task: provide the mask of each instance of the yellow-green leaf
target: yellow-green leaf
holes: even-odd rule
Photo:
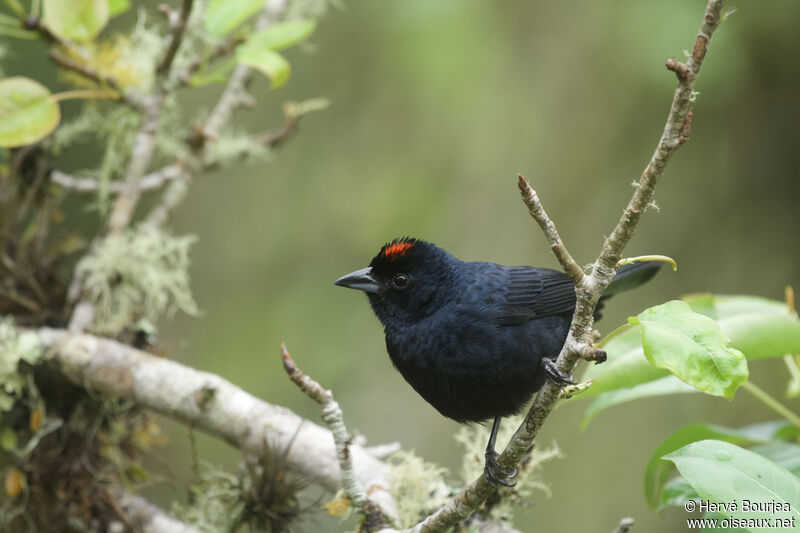
[[[94,38],[105,26],[109,19],[109,5],[108,0],[44,0],[43,5],[44,12],[43,21],[46,27],[59,37],[71,39],[77,41],[85,41]]]
[[[262,48],[267,48],[276,51],[284,49],[299,43],[312,34],[316,26],[315,21],[303,20],[278,23],[254,34],[247,39],[247,47],[252,46]]]
[[[226,35],[259,10],[265,2],[265,0],[210,0],[205,12],[204,19],[205,28],[212,35],[219,37]]]
[[[13,77],[0,80],[0,147],[15,147],[34,143],[50,134],[60,122],[60,109],[47,88],[30,79],[22,77]]]
[[[290,65],[283,56],[271,50],[264,48],[260,48],[243,45],[237,48],[237,61],[260,71],[270,78],[271,82],[271,87],[275,89],[285,84],[289,77],[290,71]]]

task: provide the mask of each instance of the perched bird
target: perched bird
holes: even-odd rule
[[[548,377],[561,386],[573,380],[556,369],[554,362],[566,338],[576,302],[574,283],[564,274],[554,270],[524,266],[505,266],[487,262],[464,262],[431,243],[407,237],[388,242],[365,268],[340,277],[334,284],[365,291],[374,312],[384,327],[387,350],[394,365],[410,385],[441,414],[458,422],[479,422],[495,418],[486,452],[485,476],[490,483],[510,486],[516,472],[507,472],[498,465],[494,445],[501,418],[519,412]],[[661,264],[653,261],[629,264],[620,269],[601,300],[617,292],[637,287],[654,276]]]

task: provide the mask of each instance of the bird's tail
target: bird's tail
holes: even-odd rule
[[[662,266],[663,262],[653,261],[638,261],[621,266],[603,296],[607,297],[622,292],[636,288],[653,278]]]

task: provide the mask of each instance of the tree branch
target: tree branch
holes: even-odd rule
[[[200,533],[199,529],[178,520],[144,498],[125,489],[120,486],[115,486],[109,491],[111,496],[131,518],[136,526],[134,530],[143,533]]]
[[[551,249],[561,265],[565,272],[576,285],[580,283],[584,277],[584,272],[575,261],[567,250],[560,237],[554,224],[545,211],[540,201],[536,192],[522,175],[518,173],[518,186],[524,202],[528,208],[529,212],[539,225],[549,242]]]
[[[193,0],[183,0],[179,16],[177,21],[171,25],[170,42],[161,61],[156,68],[156,72],[161,75],[168,74],[181,43],[183,36],[192,8]]]
[[[687,66],[689,72],[687,76],[678,76],[678,83],[664,130],[653,156],[643,172],[636,189],[620,221],[606,240],[590,274],[585,276],[576,286],[576,306],[568,336],[556,361],[557,366],[563,371],[570,373],[581,355],[597,353],[591,346],[594,307],[614,275],[616,264],[624,247],[633,235],[641,214],[652,198],[657,181],[674,151],[688,139],[692,90],[713,32],[720,23],[724,0],[709,0],[695,45]],[[560,391],[558,386],[547,380],[538,393],[524,421],[498,459],[504,469],[512,470],[528,451],[539,430],[559,399]],[[405,533],[430,533],[444,531],[472,513],[495,491],[482,475],[442,507]],[[552,246],[555,227],[551,233],[546,223],[543,229]]]
[[[207,140],[216,140],[220,135],[223,128],[230,120],[233,114],[239,107],[248,103],[252,100],[247,93],[247,88],[252,78],[252,69],[241,64],[236,66],[220,98],[194,141],[195,146],[202,147]],[[256,31],[262,30],[274,23],[286,8],[287,0],[268,0],[263,9],[256,24]]]
[[[100,190],[100,182],[94,178],[74,176],[54,169],[51,173],[50,178],[53,182],[64,188],[77,192],[86,193],[92,193]],[[181,175],[183,168],[183,163],[176,163],[164,167],[157,171],[148,174],[142,177],[139,184],[142,191],[159,188],[169,181],[176,179]],[[116,181],[112,181],[109,185],[109,193],[120,193],[123,189],[123,183]]]
[[[340,482],[340,470],[330,432],[324,428],[301,418],[288,409],[263,402],[218,376],[189,368],[171,360],[154,356],[113,340],[84,334],[72,334],[63,330],[43,328],[35,331],[42,345],[49,350],[51,359],[71,382],[120,398],[134,401],[138,404],[182,421],[226,441],[248,455],[262,457],[266,446],[273,450],[288,450],[286,460],[289,468],[333,491],[338,490]],[[359,445],[351,444],[349,449],[355,475],[375,503],[390,517],[396,517],[396,508],[390,493],[389,467],[369,454]]]

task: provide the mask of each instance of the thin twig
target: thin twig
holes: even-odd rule
[[[581,355],[598,352],[591,347],[593,327],[593,311],[599,299],[615,273],[615,267],[623,249],[633,234],[641,214],[652,197],[656,183],[674,150],[687,140],[690,126],[690,113],[692,90],[711,36],[719,24],[724,0],[708,0],[701,28],[687,66],[690,72],[686,77],[680,76],[664,131],[650,162],[645,169],[625,212],[612,233],[606,240],[590,274],[585,276],[576,286],[576,306],[568,336],[555,364],[563,371],[570,373]],[[560,388],[547,380],[540,390],[524,421],[498,459],[503,469],[512,470],[528,451],[539,430],[559,399]],[[445,531],[474,512],[495,490],[482,475],[442,507],[412,528],[404,531],[408,533],[429,533]]]
[[[140,182],[152,159],[156,146],[155,138],[157,133],[161,107],[164,97],[162,92],[158,91],[148,97],[145,103],[142,121],[135,138],[129,165],[124,177],[122,191],[118,194],[107,222],[107,226],[109,235],[118,235],[126,230],[132,220],[136,206],[141,195]]]
[[[536,192],[522,175],[518,173],[518,186],[524,202],[528,208],[530,214],[536,221],[549,241],[551,249],[561,265],[565,272],[576,285],[582,281],[584,277],[584,272],[572,257],[563,243],[558,233],[555,225],[549,217],[541,203]]]
[[[156,72],[161,75],[167,74],[171,67],[174,59],[182,41],[183,36],[192,8],[193,0],[183,0],[179,16],[175,24],[171,26],[170,41],[164,56],[156,68]]]
[[[333,435],[341,474],[341,484],[345,495],[359,511],[363,513],[368,521],[377,528],[387,524],[386,517],[377,505],[369,501],[366,492],[356,476],[353,466],[350,449],[352,442],[344,422],[342,409],[335,400],[331,391],[323,388],[320,384],[304,373],[299,369],[286,348],[285,343],[281,342],[281,354],[285,371],[289,377],[300,389],[304,393],[322,406],[322,419]]]
[[[66,189],[77,192],[84,193],[91,193],[100,190],[100,181],[94,178],[75,176],[56,170],[52,170],[50,177],[51,181]],[[182,163],[177,163],[166,166],[157,171],[148,174],[142,177],[139,185],[141,190],[148,190],[160,188],[166,183],[179,177],[183,169]],[[115,194],[121,192],[124,184],[118,181],[112,181],[109,185],[109,192]]]
[[[62,68],[76,73],[102,86],[106,86],[114,90],[118,95],[120,100],[132,107],[138,109],[142,107],[142,102],[131,91],[123,89],[114,77],[100,72],[88,65],[77,61],[66,55],[59,50],[54,48],[49,52],[49,56],[52,61]]]

